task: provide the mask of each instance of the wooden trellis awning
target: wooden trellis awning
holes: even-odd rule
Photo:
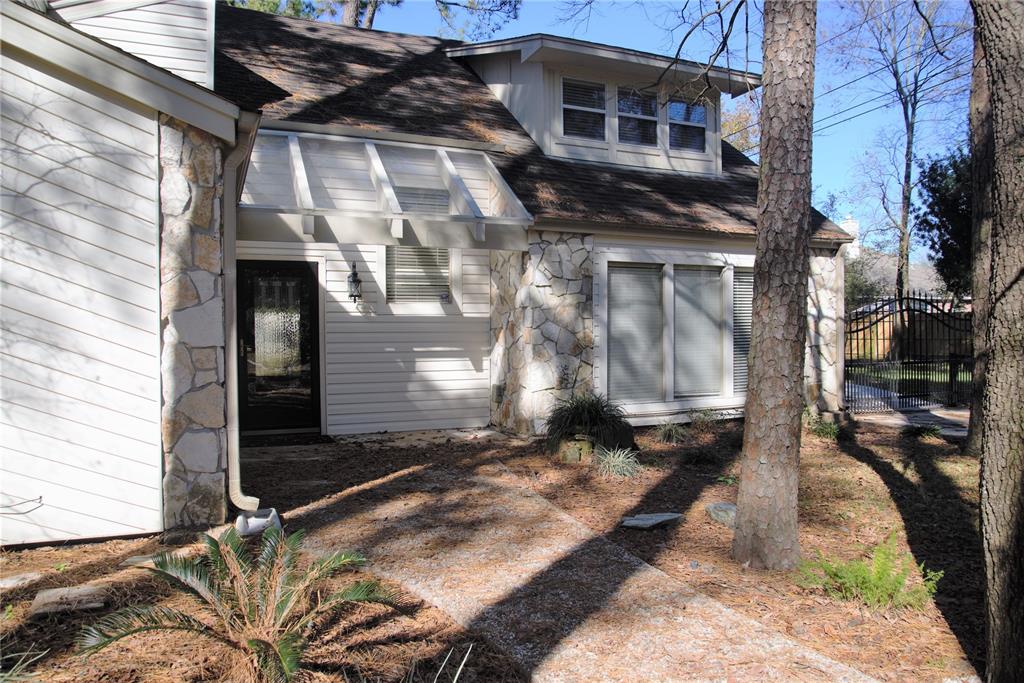
[[[337,216],[385,220],[393,237],[401,240],[406,222],[461,223],[471,227],[475,239],[482,241],[488,226],[528,226],[533,220],[486,154],[481,151],[343,137],[312,133],[266,130],[257,135],[240,204],[242,210],[302,216],[303,232],[312,235],[316,216]]]

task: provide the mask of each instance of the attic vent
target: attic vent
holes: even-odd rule
[[[437,189],[414,187],[395,187],[395,193],[402,210],[408,212],[416,212],[449,215],[450,197],[449,192],[445,189]]]

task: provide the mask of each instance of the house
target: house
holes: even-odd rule
[[[691,82],[700,65],[621,48],[544,35],[472,44],[281,18],[202,0],[26,0],[3,3],[3,230],[2,543],[7,544],[134,534],[223,522],[229,505],[254,510],[239,473],[239,431],[310,431],[332,435],[489,425],[521,434],[538,433],[555,400],[592,389],[622,403],[636,425],[680,418],[695,410],[741,411],[745,395],[755,241],[757,167],[720,138],[720,98],[758,87],[756,75],[712,69],[712,88],[698,101]],[[851,238],[817,213],[810,268],[807,399],[826,412],[841,408],[842,246]]]

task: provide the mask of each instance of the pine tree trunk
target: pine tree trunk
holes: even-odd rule
[[[352,27],[358,26],[358,23],[360,11],[360,4],[361,0],[346,0],[342,17],[342,25]]]
[[[810,226],[811,155],[816,17],[816,3],[767,0],[764,5],[763,98],[761,115],[760,172],[750,371],[733,558],[758,568],[789,569],[797,565],[800,555],[797,527],[797,504],[807,306]]]
[[[992,214],[990,240],[990,272],[987,298],[988,312],[985,343],[988,353],[983,396],[981,490],[981,524],[986,571],[987,679],[992,682],[1019,681],[1024,671],[1024,206],[1024,65],[1024,3],[976,1],[972,5],[986,63],[991,106],[992,138]]]
[[[978,457],[981,453],[984,379],[987,357],[985,345],[985,333],[987,322],[987,297],[990,275],[990,239],[992,204],[992,172],[993,148],[990,95],[983,48],[979,35],[975,32],[970,108],[972,195],[972,314],[973,336],[973,369],[969,429],[963,453]]]
[[[376,14],[379,4],[379,0],[369,0],[362,20],[361,27],[365,29],[372,29]]]

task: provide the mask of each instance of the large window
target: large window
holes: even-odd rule
[[[739,393],[746,392],[748,381],[748,359],[751,336],[753,285],[753,272],[748,270],[735,270],[733,278],[733,384],[734,392]]]
[[[667,108],[669,131],[669,148],[675,150],[683,150],[704,153],[706,149],[706,139],[707,111],[705,106],[678,100],[669,100]]]
[[[661,265],[635,264],[609,264],[608,273],[608,395],[615,400],[626,402],[659,401],[664,399],[663,380],[663,362],[662,269]]]
[[[604,350],[599,361],[603,367],[602,390],[614,400],[627,404],[679,402],[682,407],[732,405],[733,396],[740,396],[747,391],[747,362],[750,348],[753,280],[750,258],[728,256],[694,255],[691,264],[666,251],[663,262],[639,262],[655,253],[637,254],[638,262],[627,261],[633,249],[608,255],[605,324],[601,329]]]
[[[449,303],[451,299],[450,272],[450,258],[448,249],[413,246],[386,246],[386,295],[388,303],[411,302],[434,302]]]
[[[567,79],[562,83],[563,135],[599,140],[605,140],[605,129],[606,107],[604,84]]]
[[[677,398],[718,395],[722,392],[723,380],[723,359],[724,319],[721,270],[716,268],[676,267],[674,273],[674,393]]]
[[[653,146],[657,146],[658,117],[657,96],[627,88],[619,88],[617,100],[618,122],[618,141],[624,143]]]

